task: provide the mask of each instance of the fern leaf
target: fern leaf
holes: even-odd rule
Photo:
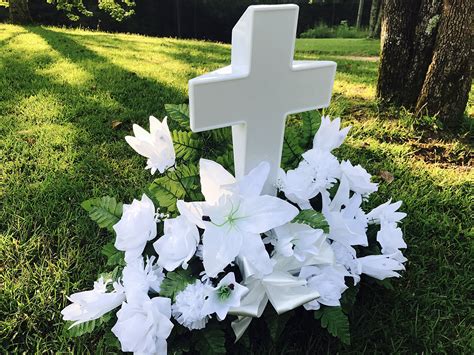
[[[190,126],[189,109],[188,105],[184,104],[165,104],[165,110],[167,114],[172,121],[176,122],[179,127],[188,130],[190,130]]]
[[[194,280],[188,270],[181,269],[173,272],[168,272],[160,287],[160,295],[164,297],[168,297],[174,300],[177,294],[186,288],[187,285],[193,283]]]
[[[292,223],[299,223],[308,225],[315,229],[322,229],[325,233],[329,233],[329,225],[322,213],[309,209],[300,211],[298,215],[293,219]]]
[[[177,200],[183,199],[186,194],[186,192],[182,186],[178,181],[172,181],[168,176],[164,176],[154,180],[150,185],[148,189],[151,195],[161,208],[165,208],[168,212],[172,213],[177,210],[176,205]]]
[[[284,142],[282,156],[282,166],[288,167],[290,169],[295,168],[298,164],[301,159],[301,155],[303,152],[303,148],[300,147],[298,134],[295,127],[288,127],[285,132]]]
[[[202,151],[202,143],[194,133],[190,132],[180,131],[174,130],[172,133],[172,137],[176,154],[176,159],[181,159],[185,161],[193,161],[198,160]]]
[[[120,219],[122,213],[123,203],[117,203],[116,199],[112,197],[106,196],[101,198],[95,198],[84,201],[81,205],[89,214],[89,217],[93,220],[98,223],[99,227],[103,228],[107,228],[108,230],[113,231],[113,225],[117,223]]]
[[[113,242],[110,242],[102,247],[101,253],[105,256],[107,257],[107,266],[125,266],[124,256],[124,252],[120,251],[116,249]]]
[[[302,123],[301,130],[302,131],[301,138],[301,145],[306,148],[310,148],[312,145],[313,138],[319,127],[321,122],[321,115],[319,111],[315,110],[316,111],[308,111],[301,114],[302,119]]]
[[[320,319],[322,327],[327,329],[330,334],[338,338],[345,344],[350,344],[350,336],[349,321],[347,317],[343,312],[341,307],[327,307],[325,306],[318,310],[314,313],[316,319]]]
[[[208,326],[207,328],[201,331],[194,333],[193,336],[196,340],[195,349],[201,354],[207,355],[224,354],[226,353],[225,344],[225,335],[223,330],[215,326]]]
[[[65,333],[71,337],[77,337],[89,333],[93,332],[101,326],[106,323],[111,319],[111,314],[110,312],[99,318],[73,326],[71,325],[75,322],[71,321],[67,321],[64,326]]]

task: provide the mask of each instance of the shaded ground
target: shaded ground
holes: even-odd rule
[[[143,168],[143,161],[127,147],[123,137],[130,132],[132,123],[146,124],[148,115],[163,116],[165,103],[181,103],[187,100],[186,82],[193,77],[229,63],[230,47],[214,43],[44,28],[0,25],[0,100],[1,168],[0,311],[0,335],[3,352],[105,352],[105,345],[96,337],[86,337],[72,341],[64,337],[59,312],[67,302],[64,295],[90,287],[104,261],[98,252],[109,236],[96,228],[79,206],[80,202],[93,196],[114,195],[126,202],[137,196],[151,177]],[[432,118],[417,119],[402,110],[379,114],[374,95],[378,64],[371,59],[378,53],[378,41],[336,39],[320,40],[298,40],[296,57],[300,59],[329,59],[339,62],[332,104],[327,113],[341,116],[345,125],[353,125],[348,141],[337,153],[340,157],[365,166],[380,184],[380,193],[367,204],[374,205],[391,197],[404,200],[403,210],[409,214],[403,226],[409,248],[407,273],[390,291],[376,285],[364,285],[351,318],[352,347],[344,347],[318,328],[307,313],[289,323],[280,342],[258,344],[261,353],[315,353],[340,351],[346,353],[471,353],[472,329],[472,238],[473,194],[472,147],[468,131],[451,136],[419,128],[434,125]],[[113,120],[120,120],[123,124],[113,129]]]

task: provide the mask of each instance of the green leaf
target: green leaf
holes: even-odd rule
[[[110,266],[125,266],[124,253],[123,251],[120,251],[116,249],[113,242],[109,242],[109,243],[103,246],[101,252],[103,255],[107,257],[107,265]]]
[[[344,344],[350,344],[350,336],[349,321],[347,315],[343,312],[341,307],[329,307],[325,306],[318,310],[314,314],[316,319],[320,319],[322,327],[327,329],[329,333],[335,337],[339,338]]]
[[[168,176],[164,176],[154,180],[150,185],[148,189],[151,195],[157,202],[160,207],[167,209],[168,212],[173,212],[177,211],[176,205],[177,199],[183,199],[186,194],[185,190],[178,181],[172,181]]]
[[[282,161],[281,165],[286,167],[289,169],[295,168],[301,160],[301,155],[303,152],[303,148],[299,144],[300,139],[299,134],[295,128],[296,127],[288,127],[285,132],[283,149],[282,156]]]
[[[201,155],[202,151],[202,142],[195,133],[183,131],[173,130],[172,133],[172,137],[177,159],[181,159],[187,162],[190,161],[195,161],[199,159]]]
[[[301,132],[302,130],[301,138],[301,142],[302,146],[308,148],[312,146],[313,138],[319,127],[321,123],[321,115],[319,111],[315,110],[313,111],[306,111],[301,114],[302,119],[302,123]]]
[[[88,333],[92,333],[104,324],[106,324],[110,320],[112,316],[111,311],[101,317],[93,320],[76,325],[72,327],[70,326],[75,322],[71,321],[67,321],[64,326],[64,330],[66,334],[70,337],[76,337],[81,336]]]
[[[209,326],[205,329],[194,333],[193,336],[196,339],[195,348],[199,353],[205,355],[224,354],[226,353],[225,344],[225,335],[224,331],[220,328],[216,326]]]
[[[349,314],[354,306],[359,289],[359,284],[355,285],[357,286],[351,286],[344,292],[340,301],[342,309],[343,310],[345,314]]]
[[[283,332],[288,321],[295,312],[290,311],[279,315],[270,307],[268,307],[269,311],[264,313],[265,320],[270,333],[271,339],[272,337],[273,342],[277,342]]]
[[[293,219],[292,223],[300,223],[308,225],[315,229],[322,229],[325,233],[329,233],[329,225],[326,220],[323,214],[319,212],[313,210],[307,209],[309,210],[304,210],[300,211],[298,215]]]
[[[189,271],[181,269],[173,272],[168,272],[160,287],[160,296],[168,297],[174,300],[177,293],[178,293],[185,289],[188,285],[193,283],[195,280],[191,275]]]
[[[218,157],[217,157],[215,161],[220,164],[228,171],[232,173],[234,173],[234,157],[233,152],[232,150],[228,150],[227,152],[222,155]]]
[[[120,219],[122,213],[123,203],[118,203],[114,197],[105,196],[101,198],[95,198],[84,201],[81,205],[89,214],[89,217],[93,220],[98,223],[99,227],[103,228],[107,228],[109,231],[113,231],[113,225],[117,223]]]
[[[190,126],[189,109],[188,105],[184,104],[165,104],[165,110],[170,119],[177,123],[180,127],[186,129],[186,130],[190,130]]]

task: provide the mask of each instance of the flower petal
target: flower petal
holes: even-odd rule
[[[222,194],[221,187],[223,185],[232,184],[235,182],[235,178],[221,165],[213,161],[205,159],[200,159],[200,174],[201,190],[207,202],[211,203],[211,204],[216,202]]]

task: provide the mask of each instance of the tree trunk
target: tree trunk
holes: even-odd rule
[[[371,37],[374,32],[377,21],[380,0],[372,0],[370,14],[369,27],[369,31]]]
[[[370,38],[377,38],[380,36],[381,30],[381,25],[384,8],[384,0],[380,0],[380,3],[378,11],[377,20],[376,24],[375,25],[374,30],[372,34],[370,34]]]
[[[403,100],[403,105],[410,108],[414,108],[415,106],[427,72],[432,59],[434,47],[436,40],[438,25],[440,19],[442,4],[442,0],[422,0],[416,21],[416,27],[414,28],[413,45],[413,50],[411,58],[410,66],[406,68],[405,80],[406,84],[405,93]]]
[[[472,79],[473,37],[473,24],[474,2],[470,0],[444,0],[440,24],[432,61],[427,72],[416,107],[417,113],[426,112],[431,115],[435,115],[449,127],[457,126],[460,122],[466,106],[471,85]]]
[[[359,0],[358,13],[357,12],[356,28],[360,28],[361,24],[362,16],[363,12],[364,0]]]
[[[385,0],[382,23],[381,48],[378,83],[377,84],[377,97],[387,103],[401,105],[405,105],[405,100],[407,85],[405,74],[411,63],[413,48],[413,41],[414,31],[420,0]]]
[[[32,22],[31,16],[29,11],[28,0],[9,0],[9,9],[10,21],[15,24],[26,24]]]

